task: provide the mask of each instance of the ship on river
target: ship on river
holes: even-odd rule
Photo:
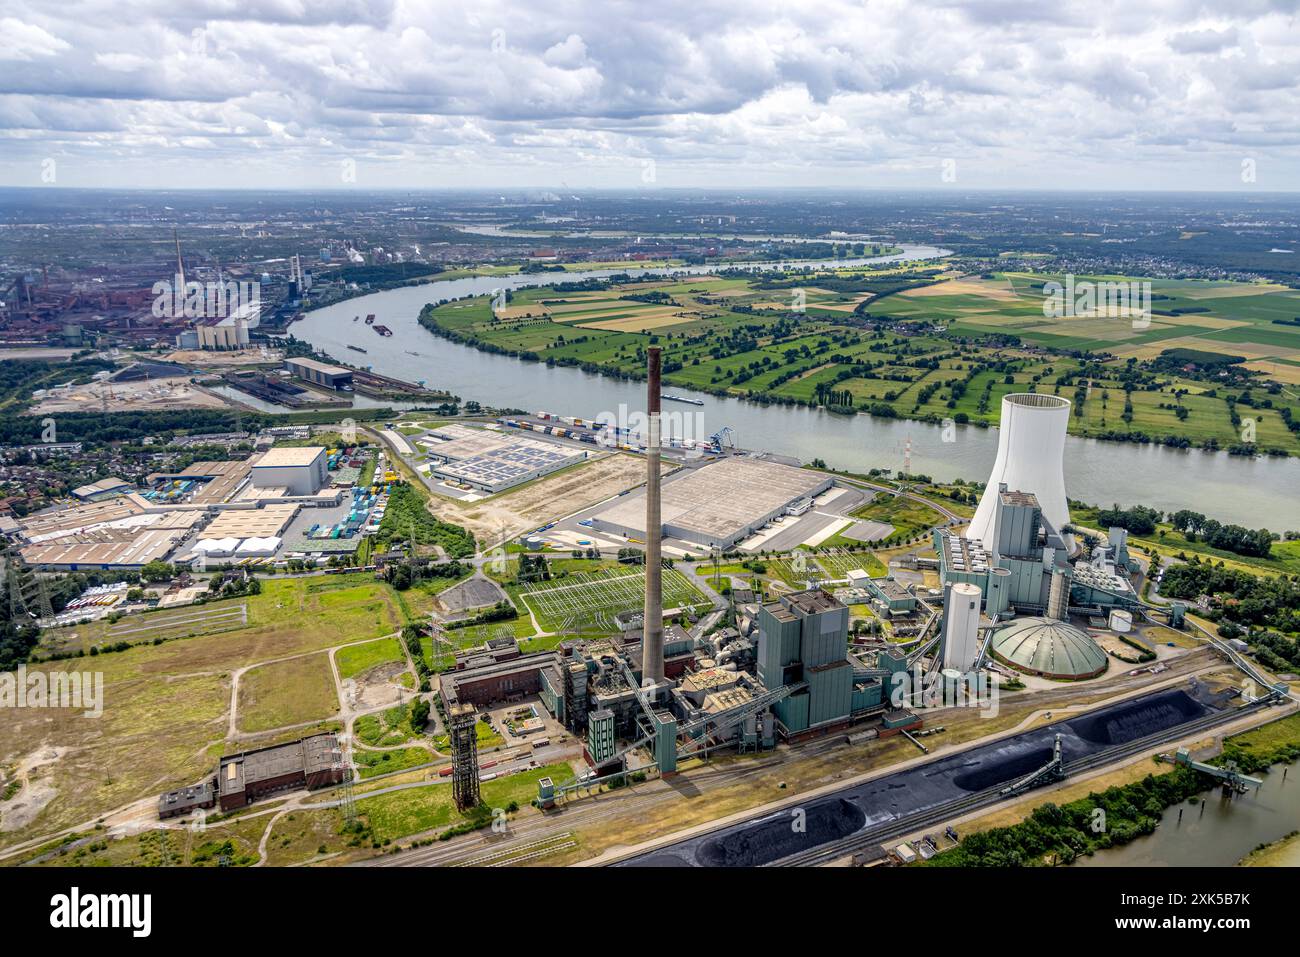
[[[702,406],[705,404],[702,400],[662,393],[660,399],[667,401],[672,401],[690,404],[698,406]]]

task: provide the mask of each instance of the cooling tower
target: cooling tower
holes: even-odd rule
[[[642,681],[655,684],[663,682],[665,672],[662,596],[662,570],[661,541],[662,537],[660,464],[661,460],[661,350],[655,346],[647,349],[647,396],[648,434],[646,441],[647,482],[646,487],[646,541],[645,560],[646,576],[642,652]]]
[[[1034,494],[1038,500],[1043,516],[1064,539],[1068,548],[1073,551],[1073,539],[1061,531],[1069,521],[1063,470],[1063,456],[1071,403],[1057,396],[1033,393],[1019,393],[1006,395],[1002,401],[997,457],[982,498],[967,533],[967,537],[980,540],[988,550],[996,548],[993,535],[999,484],[1005,484],[1009,490]]]

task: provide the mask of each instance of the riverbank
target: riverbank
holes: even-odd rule
[[[1134,382],[1128,372],[1075,351],[1047,350],[1003,336],[951,331],[919,318],[906,323],[864,313],[864,306],[889,309],[894,298],[945,286],[932,268],[919,271],[825,271],[819,274],[738,275],[722,270],[710,277],[606,277],[576,282],[555,278],[550,286],[424,304],[417,321],[429,333],[483,352],[629,381],[644,381],[643,346],[659,343],[664,350],[663,381],[667,386],[763,406],[808,407],[842,415],[921,422],[935,427],[988,429],[999,424],[1001,399],[1014,392],[1040,391],[1069,397],[1075,407],[1067,425],[1070,435],[1110,443],[1225,452],[1231,456],[1285,458],[1300,456],[1300,439],[1290,426],[1292,409],[1267,400],[1210,388],[1198,380],[1142,369]],[[1250,405],[1260,437],[1244,445],[1236,428],[1238,400]]]
[[[1056,790],[1053,801],[1039,801],[1031,810],[1022,802],[973,821],[959,845],[946,849],[928,862],[934,866],[1019,866],[1075,864],[1082,866],[1213,864],[1235,864],[1261,835],[1275,842],[1280,828],[1289,831],[1300,817],[1300,781],[1292,782],[1281,767],[1300,757],[1300,714],[1291,714],[1224,739],[1222,752],[1208,763],[1220,765],[1233,760],[1244,773],[1264,776],[1260,791],[1223,799],[1210,777],[1180,766],[1139,762],[1082,782],[1067,783]],[[1102,830],[1094,828],[1098,808],[1104,812]],[[1201,742],[1194,750],[1210,747],[1212,742]],[[1291,852],[1279,846],[1279,856]],[[1211,859],[1211,845],[1219,859]]]
[[[345,355],[358,336],[353,315],[372,312],[395,332],[394,338],[369,337],[362,341],[375,371],[413,381],[421,380],[483,404],[591,417],[644,408],[644,383],[489,353],[434,336],[420,326],[416,318],[431,299],[429,284],[373,295],[356,302],[313,311],[294,330],[297,337],[332,355]],[[736,398],[716,398],[689,388],[672,389],[706,404],[683,415],[695,439],[728,427],[737,445],[809,462],[819,458],[839,469],[865,474],[876,468],[922,473],[945,483],[959,478],[985,480],[996,458],[998,430],[958,424],[948,428],[900,419],[837,415],[818,409],[788,405],[761,405]],[[1252,528],[1277,526],[1280,517],[1295,513],[1293,489],[1300,486],[1300,459],[1245,458],[1212,452],[1110,442],[1067,436],[1065,454],[1067,492],[1073,498],[1094,503],[1141,503],[1168,511],[1187,508]],[[554,277],[514,276],[450,280],[437,286],[438,296],[447,300],[489,295],[496,289],[515,289],[555,282]],[[907,262],[942,256],[945,250],[908,247]],[[606,277],[610,272],[567,275],[567,282]],[[1134,476],[1160,476],[1168,479],[1135,487]]]
[[[1300,866],[1300,829],[1279,840],[1255,849],[1240,862],[1240,866],[1251,867],[1293,867]]]

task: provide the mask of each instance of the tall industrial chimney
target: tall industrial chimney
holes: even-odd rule
[[[657,684],[664,680],[664,656],[661,539],[662,535],[660,455],[661,435],[661,348],[651,346],[647,351],[647,399],[648,433],[646,444],[647,477],[646,488],[646,547],[645,560],[646,576],[642,652],[642,681]]]

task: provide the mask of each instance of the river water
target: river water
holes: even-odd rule
[[[1153,834],[1079,860],[1076,866],[1233,866],[1260,844],[1271,843],[1300,828],[1300,771],[1294,766],[1283,781],[1284,765],[1277,765],[1264,776],[1261,789],[1227,800],[1217,789],[1202,795],[1196,805],[1185,803],[1166,809],[1160,826]],[[1285,860],[1292,864],[1300,863],[1292,846]]]
[[[425,304],[506,290],[639,271],[633,268],[445,280],[376,293],[309,312],[290,331],[336,358],[410,381],[425,380],[429,386],[489,405],[588,417],[644,408],[644,384],[487,353],[442,339],[420,327],[416,318]],[[958,425],[945,442],[944,429],[918,422],[838,415],[804,407],[768,406],[670,387],[673,393],[702,399],[701,408],[669,402],[664,406],[683,418],[677,433],[703,438],[727,425],[732,428],[737,445],[810,460],[820,458],[834,468],[864,472],[872,468],[903,469],[909,451],[911,471],[939,478],[986,480],[996,455],[997,430]],[[1068,437],[1065,456],[1067,493],[1073,498],[1096,504],[1144,504],[1166,510],[1191,508],[1221,520],[1280,531],[1300,527],[1300,459],[1250,459],[1219,453],[1083,439]],[[848,259],[825,264],[844,265],[938,258],[948,251],[924,246],[905,246],[900,254],[870,259]],[[369,312],[395,333],[382,338],[363,322]],[[676,273],[709,274],[717,268],[701,266],[671,270]],[[348,349],[349,343],[366,349],[365,354]],[[752,268],[776,268],[781,264],[767,263]]]

